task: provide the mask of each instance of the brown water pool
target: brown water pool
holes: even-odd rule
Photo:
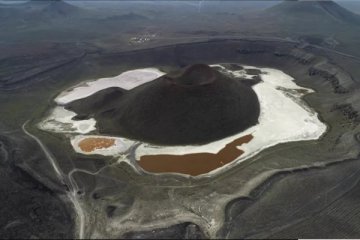
[[[80,149],[84,152],[91,152],[97,149],[101,149],[108,148],[114,145],[115,143],[115,139],[103,138],[93,138],[89,137],[80,141],[78,145]]]
[[[229,163],[233,161],[243,154],[245,152],[237,148],[237,147],[249,142],[254,138],[251,134],[239,138],[235,140],[228,144],[216,154],[208,153],[197,153],[181,155],[146,155],[141,157],[138,163],[143,169],[149,172],[160,173],[169,172],[186,174],[194,176],[207,173],[212,171]]]

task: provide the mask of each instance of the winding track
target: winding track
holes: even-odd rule
[[[67,195],[70,200],[73,204],[76,213],[78,217],[78,223],[79,231],[78,236],[80,239],[84,239],[85,225],[85,213],[78,199],[77,195],[77,191],[78,191],[77,187],[72,181],[68,181],[68,180],[65,174],[64,174],[59,166],[57,161],[50,151],[47,148],[41,141],[40,139],[26,130],[26,125],[28,124],[29,120],[22,125],[22,129],[25,134],[31,138],[36,141],[53,167],[55,171],[57,176],[61,183],[69,187],[69,192],[68,190]]]

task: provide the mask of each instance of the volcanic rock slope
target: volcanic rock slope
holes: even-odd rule
[[[99,131],[104,134],[116,134],[149,142],[168,145],[175,144],[195,144],[208,142],[234,134],[256,124],[260,113],[259,103],[256,94],[251,87],[237,80],[228,77],[206,65],[200,64],[195,64],[179,71],[170,73],[127,92],[123,90],[111,88],[99,92],[93,96],[70,103],[67,108],[83,115],[92,116],[98,121]]]

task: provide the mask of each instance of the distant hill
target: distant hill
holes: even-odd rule
[[[319,1],[318,3],[328,14],[337,19],[342,21],[350,23],[354,23],[359,24],[360,22],[360,15],[354,13],[342,7],[336,3],[332,1]]]
[[[6,4],[6,6],[0,5],[0,28],[5,29],[4,31],[9,31],[9,29],[18,29],[16,30],[26,29],[31,30],[29,29],[35,28],[40,25],[44,26],[49,25],[53,26],[54,22],[61,22],[65,20],[75,18],[82,17],[87,15],[87,11],[66,2],[62,0],[31,0],[25,3],[13,4]]]
[[[52,0],[54,1],[49,1],[49,2],[43,9],[42,8],[40,13],[51,17],[68,16],[73,16],[83,11],[81,9],[77,7],[67,3],[61,0]]]
[[[16,11],[16,13],[22,15],[15,17],[30,18],[39,18],[48,17],[53,18],[73,16],[78,14],[82,12],[83,10],[62,0],[31,0],[25,3],[17,4],[8,4],[6,7],[0,6],[0,10],[7,11],[11,13]]]
[[[21,7],[27,9],[25,10],[33,11],[37,11],[41,10],[51,3],[53,1],[49,0],[42,1],[40,0],[31,0],[25,3],[17,5],[19,6],[17,7]]]
[[[319,22],[337,22],[355,24],[360,24],[360,16],[342,7],[338,4],[332,1],[302,1],[293,0],[289,1],[285,1],[272,7],[265,10],[265,14],[272,17],[285,20],[285,21],[294,20],[299,21],[299,23],[306,21],[313,22],[313,24],[317,24]]]
[[[360,16],[342,7],[336,3],[332,1],[309,1],[289,0],[281,3],[270,8],[265,11],[266,14],[271,15],[284,20],[301,20],[298,22],[307,21],[312,22],[315,24],[325,21],[328,22],[339,22],[353,24],[360,24]]]

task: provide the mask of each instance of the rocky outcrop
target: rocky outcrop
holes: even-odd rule
[[[341,112],[344,117],[354,123],[359,124],[360,122],[360,117],[359,113],[355,110],[351,104],[344,103],[346,104],[335,104],[331,110],[333,111],[336,110]]]
[[[343,85],[347,83],[344,82],[346,79],[343,79],[347,76],[341,76],[341,73],[335,72],[325,68],[326,67],[320,67],[320,65],[316,66],[310,67],[308,72],[310,76],[319,75],[323,77],[326,81],[330,82],[334,90],[334,93],[341,94],[348,93],[349,91],[349,89],[344,87]],[[348,82],[352,82],[351,78]],[[342,81],[345,83],[340,82]]]

